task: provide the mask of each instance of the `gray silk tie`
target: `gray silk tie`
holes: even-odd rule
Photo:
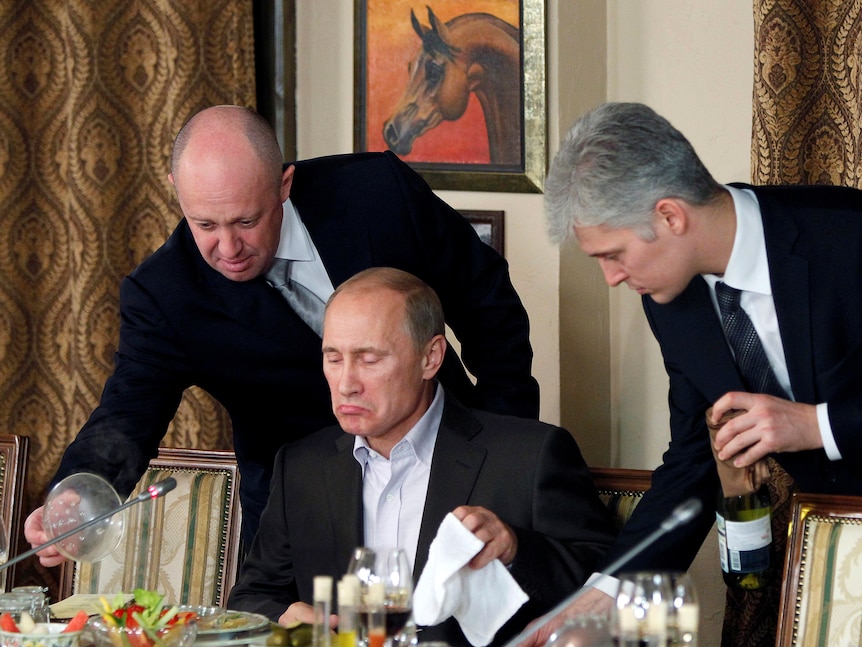
[[[288,276],[290,265],[290,261],[283,259],[276,258],[272,267],[264,276],[272,286],[277,289],[295,312],[318,336],[322,337],[323,319],[325,303],[309,289],[297,282],[289,280]]]
[[[749,317],[740,306],[741,291],[726,285],[722,281],[714,285],[726,336],[736,358],[736,362],[744,381],[751,392],[769,394],[787,399],[787,394],[780,385],[768,360],[760,339]]]

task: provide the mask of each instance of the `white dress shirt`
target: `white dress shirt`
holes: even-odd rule
[[[429,480],[433,454],[443,410],[443,388],[437,385],[435,396],[429,408],[416,424],[392,449],[389,460],[369,447],[364,437],[355,436],[353,455],[362,468],[363,480],[364,538],[365,545],[376,550],[399,547],[405,550],[412,570],[415,563],[415,558]]]

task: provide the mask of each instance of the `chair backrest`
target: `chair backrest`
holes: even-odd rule
[[[785,560],[776,646],[783,647],[799,645],[811,646],[856,645],[862,643],[862,614],[862,586],[862,497],[797,493],[793,495],[793,512]]]
[[[23,498],[28,460],[29,437],[11,434],[0,434],[0,510],[5,526],[5,538],[9,558],[17,554],[18,541],[21,531]],[[0,591],[5,591],[14,580],[15,565],[0,573]]]
[[[119,546],[110,556],[98,562],[75,564],[70,586],[64,586],[64,594],[132,592],[136,588],[158,590],[173,604],[223,606],[236,579],[239,562],[241,517],[239,498],[239,474],[233,451],[168,448],[161,448],[132,493],[132,498],[154,483],[169,477],[176,478],[177,488],[163,497],[129,507],[125,535]]]
[[[636,469],[592,467],[590,471],[600,498],[612,513],[617,523],[618,530],[623,526],[641,500],[644,494],[650,487],[652,471]]]

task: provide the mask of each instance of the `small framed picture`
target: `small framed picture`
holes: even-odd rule
[[[482,241],[496,250],[500,255],[504,255],[504,211],[480,210],[463,210],[458,210],[472,225]]]

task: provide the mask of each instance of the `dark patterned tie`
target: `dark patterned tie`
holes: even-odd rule
[[[275,287],[297,314],[318,336],[322,337],[323,321],[325,303],[309,289],[302,285],[287,278],[291,261],[277,258],[265,277],[270,284]]]
[[[749,317],[740,306],[741,291],[726,285],[722,282],[718,282],[715,287],[716,294],[726,336],[736,358],[736,362],[744,381],[751,392],[770,394],[787,399],[787,394],[778,382],[755,329]]]

